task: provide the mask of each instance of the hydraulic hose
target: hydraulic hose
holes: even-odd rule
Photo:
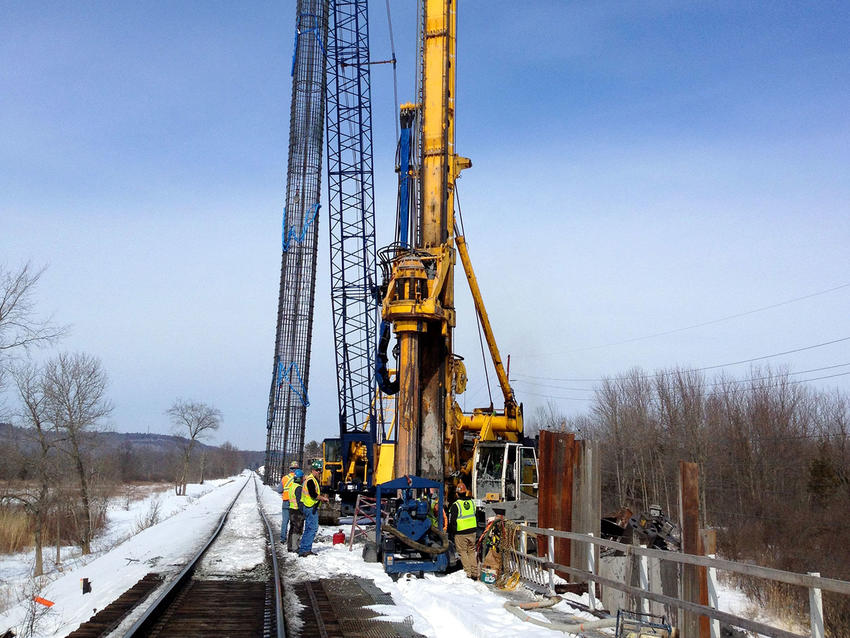
[[[520,603],[514,606],[522,610],[535,609],[548,608],[553,606],[563,599],[559,596],[555,596],[542,601],[535,601]]]
[[[589,621],[573,624],[566,624],[562,623],[541,621],[531,617],[521,607],[532,609],[535,607],[528,607],[529,604],[534,605],[534,603],[528,603],[517,605],[506,602],[503,607],[517,617],[525,622],[529,622],[533,624],[553,630],[558,630],[567,633],[574,633],[590,629],[604,628],[616,626],[617,618],[609,618],[598,620]],[[550,601],[545,601],[536,605],[536,608],[543,608],[553,606],[557,601],[547,604]]]
[[[433,532],[440,540],[442,544],[438,547],[432,547],[415,541],[404,534],[397,529],[387,524],[382,524],[381,529],[391,534],[413,549],[431,555],[437,555],[446,552],[449,548],[449,541],[446,533],[433,525],[429,531]]]

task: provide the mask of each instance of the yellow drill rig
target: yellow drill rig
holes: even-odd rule
[[[400,154],[401,185],[398,242],[380,251],[385,276],[382,317],[387,330],[390,325],[398,340],[397,351],[397,416],[394,476],[414,475],[441,481],[469,481],[477,501],[536,500],[536,461],[533,448],[523,446],[523,410],[510,386],[455,211],[455,184],[462,171],[472,166],[471,161],[455,152],[456,0],[423,0],[419,26],[421,59],[418,103],[401,106],[402,138]],[[467,378],[463,360],[453,352],[453,331],[456,325],[455,294],[455,263],[459,255],[504,400],[504,407],[498,411],[491,406],[464,413],[455,398],[466,390]],[[408,223],[408,210],[412,211],[412,223]]]

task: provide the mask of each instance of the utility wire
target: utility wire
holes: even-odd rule
[[[850,375],[850,372],[841,373],[821,376],[812,378],[789,381],[786,383],[789,385],[796,385],[813,381],[842,377]],[[545,398],[591,402],[594,399],[589,397],[582,398],[578,397],[568,397],[557,395],[540,394],[526,391],[522,393]],[[750,389],[744,387],[744,390],[750,390],[754,391],[768,388],[779,387],[779,384],[772,384]]]
[[[511,381],[528,384],[537,387],[547,387],[559,390],[576,391],[585,391],[583,392],[595,391],[591,388],[584,388],[570,387],[541,383],[520,379],[511,379]],[[705,384],[710,387],[722,385],[750,383],[749,382],[776,378],[774,374],[770,376],[755,377],[717,381]],[[797,371],[789,371],[788,374],[792,375],[796,375],[822,371],[849,366],[850,362]],[[668,374],[675,374],[675,371],[666,373],[655,376],[664,376]]]
[[[826,346],[850,340],[850,336],[812,345],[776,353],[733,362],[683,370],[680,372],[696,372],[715,369],[748,363],[809,350]],[[602,378],[560,378],[525,375],[516,372],[514,376],[530,379],[534,379],[546,381],[566,381],[595,382],[602,381]],[[636,378],[645,379],[657,378],[671,373],[668,372],[645,375]],[[609,380],[624,380],[632,377],[614,377]]]
[[[638,341],[677,333],[689,330],[719,323],[772,309],[850,287],[850,283],[845,283],[831,288],[746,311],[687,326],[636,337],[600,345],[577,348],[559,352],[534,355],[530,355],[526,358],[533,358],[546,357],[574,352],[580,352],[598,349],[631,343]]]

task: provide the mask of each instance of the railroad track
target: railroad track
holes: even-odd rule
[[[204,545],[175,578],[166,585],[133,624],[122,635],[126,638],[137,638],[158,636],[187,638],[216,635],[238,637],[285,638],[281,584],[273,529],[261,506],[256,478],[252,476],[247,480],[222,515],[217,526]],[[204,556],[219,536],[234,505],[249,482],[253,482],[259,512],[268,535],[268,553],[271,576],[263,580],[228,579],[204,580],[193,577]],[[121,597],[70,635],[69,638],[94,638],[110,635],[132,613],[162,581],[161,575],[149,574]]]

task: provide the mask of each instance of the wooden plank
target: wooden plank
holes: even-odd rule
[[[787,631],[710,608],[694,603],[685,601],[661,594],[642,590],[638,587],[627,585],[614,580],[564,565],[555,565],[554,567],[584,580],[598,582],[604,585],[627,593],[637,597],[643,596],[657,602],[691,612],[695,615],[703,614],[732,626],[759,633],[770,638],[809,638],[809,637]]]
[[[526,526],[527,533],[550,534],[600,546],[657,558],[662,560],[684,564],[699,565],[736,573],[809,588],[813,587],[850,596],[850,582],[829,578],[817,577],[722,559],[712,558],[633,546],[605,539],[589,537],[581,534],[544,529],[532,526]]]

